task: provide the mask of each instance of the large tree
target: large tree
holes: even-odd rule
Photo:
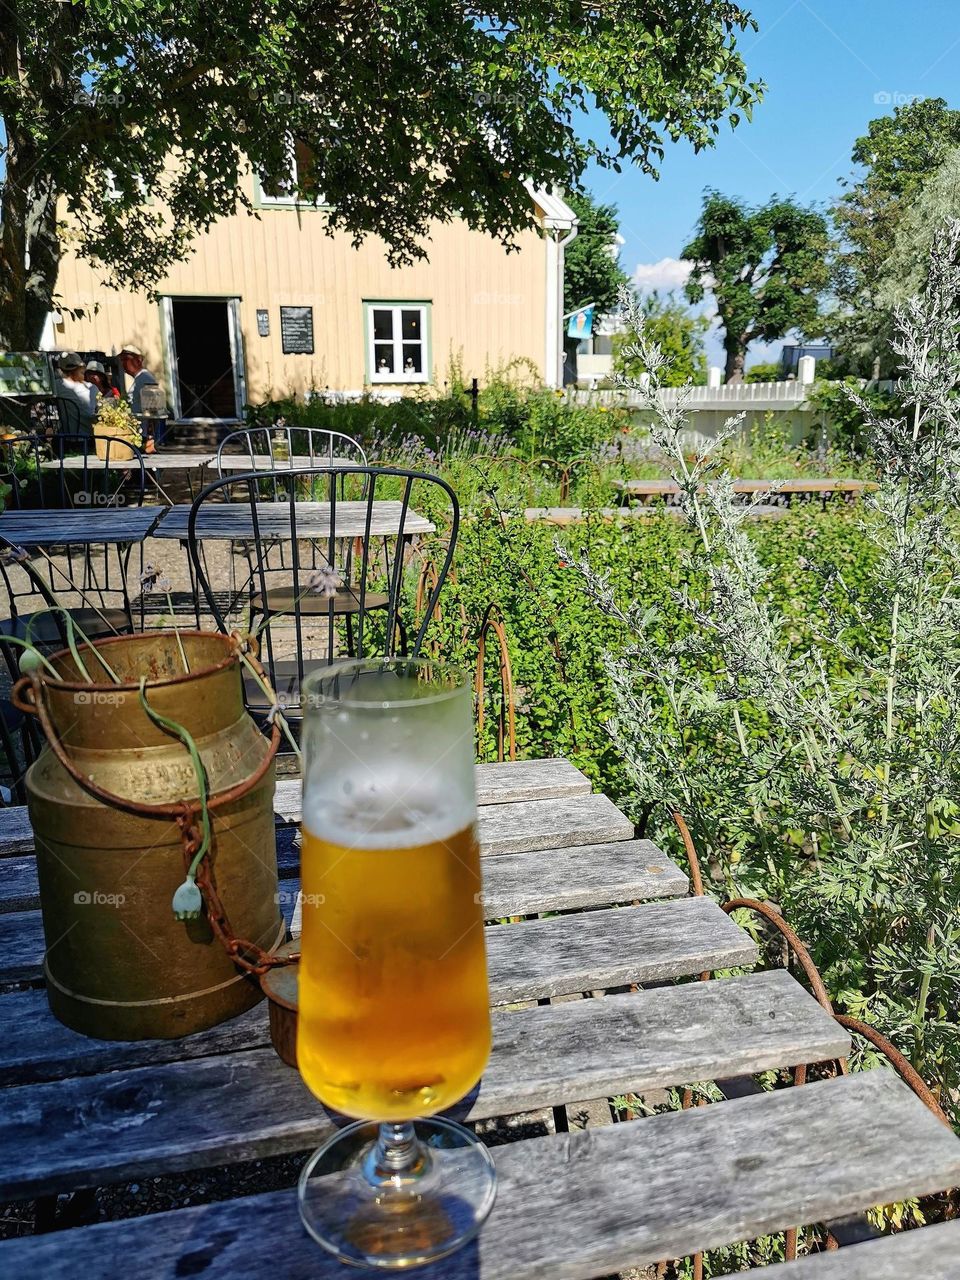
[[[921,293],[925,287],[935,241],[946,220],[960,220],[960,146],[950,152],[941,166],[930,174],[921,187],[914,192],[896,230],[892,248],[877,284],[877,297],[881,306],[892,315],[893,309]]]
[[[61,234],[57,202],[82,253],[108,266],[115,281],[147,288],[186,253],[196,232],[247,201],[246,175],[252,167],[273,184],[286,180],[292,145],[307,144],[317,159],[298,174],[299,197],[331,204],[331,224],[356,236],[380,235],[393,262],[420,256],[431,220],[458,217],[506,241],[533,220],[523,180],[574,187],[589,162],[618,167],[621,156],[654,173],[667,137],[707,147],[725,118],[734,126],[757,102],[762,87],[749,81],[736,43],[739,32],[755,25],[742,5],[724,0],[596,0],[558,5],[549,0],[504,1],[478,9],[455,0],[391,0],[373,5],[292,0],[233,0],[227,5],[198,0],[4,0],[0,22],[0,110],[5,136],[0,174],[0,347],[29,348],[37,341],[55,289]],[[609,123],[612,142],[595,143],[577,136],[573,121],[596,106]]]
[[[707,363],[704,339],[709,323],[704,315],[692,310],[670,292],[663,296],[654,290],[639,302],[643,320],[643,329],[647,341],[655,343],[667,358],[667,364],[660,375],[663,386],[677,387],[692,383],[696,385],[706,383]],[[634,331],[616,335],[614,342],[614,366],[617,372],[634,378],[647,370],[636,354],[628,355],[627,351],[636,350],[637,335]]]
[[[818,325],[820,295],[828,280],[827,254],[829,243],[827,220],[813,208],[806,208],[789,199],[774,198],[757,209],[715,191],[707,192],[694,236],[681,255],[694,264],[685,290],[689,301],[699,303],[709,290],[714,298],[722,329],[726,361],[725,382],[741,382],[747,350],[753,340],[774,341],[795,329],[809,333]]]
[[[592,302],[599,312],[611,312],[617,307],[619,290],[627,283],[627,276],[620,264],[618,238],[618,217],[615,205],[599,204],[588,194],[571,193],[565,198],[578,217],[578,234],[566,249],[564,256],[564,310],[569,312]]]
[[[895,362],[890,345],[892,320],[888,293],[889,267],[901,223],[928,178],[960,143],[960,111],[951,109],[943,98],[918,100],[895,108],[894,113],[871,120],[866,134],[856,140],[851,158],[857,169],[831,212],[840,237],[832,268],[832,288],[838,304],[828,320],[828,330],[852,369],[875,376],[892,371]]]

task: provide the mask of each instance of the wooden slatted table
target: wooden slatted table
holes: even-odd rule
[[[170,506],[172,500],[161,482],[160,474],[169,471],[181,471],[187,474],[190,492],[194,494],[193,474],[197,472],[197,485],[202,488],[205,468],[213,461],[214,454],[209,453],[165,452],[142,453],[145,477],[152,485],[161,501]],[[41,464],[41,470],[62,470],[82,472],[102,470],[106,463],[98,459],[79,455],[50,460]],[[110,456],[109,470],[139,472],[140,462],[136,459]]]
[[[198,514],[197,537],[204,539],[247,540],[256,537],[249,503],[218,504],[202,505]],[[401,501],[376,500],[372,503],[373,510],[369,533],[371,537],[408,536],[434,531],[435,526],[426,518],[409,508],[404,515]],[[296,501],[296,530],[299,538],[324,538],[330,536],[330,503]],[[290,507],[288,502],[261,502],[256,505],[260,537],[286,539],[291,537]],[[336,504],[335,520],[337,537],[347,539],[364,536],[366,532],[367,501],[343,501]],[[191,504],[177,504],[167,510],[154,536],[165,539],[186,540]]]
[[[711,899],[687,897],[687,877],[565,761],[538,761],[477,768],[494,1048],[481,1084],[454,1112],[469,1122],[710,1079],[727,1079],[847,1054],[850,1038],[786,972],[747,973],[704,982],[693,980],[704,970],[747,968],[756,961],[756,945]],[[960,1144],[889,1071],[876,1071],[640,1120],[516,1141],[494,1149],[499,1178],[498,1204],[476,1243],[420,1274],[428,1280],[579,1280],[942,1189],[960,1182]],[[0,979],[23,978],[35,985],[0,995],[5,1030],[0,1045],[0,1200],[25,1199],[306,1150],[331,1131],[326,1112],[270,1047],[265,1006],[181,1042],[114,1043],[83,1038],[53,1020],[39,984],[42,943],[30,830],[22,810],[0,810]],[[356,1272],[342,1268],[305,1236],[292,1189],[0,1243],[2,1273],[113,1278],[135,1263],[143,1275],[346,1280]],[[925,1278],[956,1251],[956,1223],[849,1250],[860,1271],[838,1271],[831,1257],[822,1275],[893,1276],[899,1258],[923,1258]],[[282,905],[289,916],[300,884],[294,827],[300,816],[299,781],[278,783],[275,808]],[[812,1259],[783,1274],[816,1280],[822,1260]],[[603,999],[547,999],[626,987]]]

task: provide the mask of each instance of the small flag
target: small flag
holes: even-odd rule
[[[591,338],[594,313],[594,306],[592,305],[574,313],[569,317],[567,335],[573,339],[582,340]]]

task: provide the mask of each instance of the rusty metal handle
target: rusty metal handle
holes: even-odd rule
[[[17,681],[11,692],[11,699],[19,710],[38,716],[48,742],[58,761],[76,783],[95,799],[134,816],[151,818],[182,819],[186,810],[197,814],[200,810],[199,801],[184,801],[159,804],[146,804],[117,795],[100,786],[77,769],[65,749],[52,722],[44,699],[42,682],[34,675],[27,675]],[[266,755],[254,773],[239,783],[208,798],[207,809],[212,810],[236,801],[256,787],[265,775],[279,748],[281,737],[280,727],[274,723]],[[247,657],[257,665],[266,683],[266,677],[256,658]]]

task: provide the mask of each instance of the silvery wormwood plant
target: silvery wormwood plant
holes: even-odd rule
[[[618,603],[605,578],[561,549],[600,608],[623,624],[624,646],[605,656],[617,708],[608,728],[629,766],[639,800],[685,813],[715,873],[734,891],[774,898],[810,945],[838,1005],[885,1030],[942,1089],[953,1109],[960,1076],[960,766],[960,546],[957,538],[960,479],[960,267],[960,223],[951,223],[937,235],[925,291],[898,313],[901,416],[881,417],[854,393],[877,468],[877,487],[850,516],[851,534],[869,545],[868,567],[859,581],[845,581],[839,568],[798,558],[802,570],[822,578],[825,622],[799,645],[795,627],[768,602],[771,576],[754,547],[755,510],[738,500],[715,458],[725,441],[742,429],[742,417],[730,419],[707,456],[689,462],[683,439],[688,422],[684,403],[664,405],[659,396],[665,358],[644,336],[642,314],[628,297],[622,301],[637,340],[632,350],[649,372],[649,381],[632,382],[652,420],[652,440],[673,464],[683,514],[697,536],[685,587],[674,595],[684,623],[666,644],[642,603]]]

